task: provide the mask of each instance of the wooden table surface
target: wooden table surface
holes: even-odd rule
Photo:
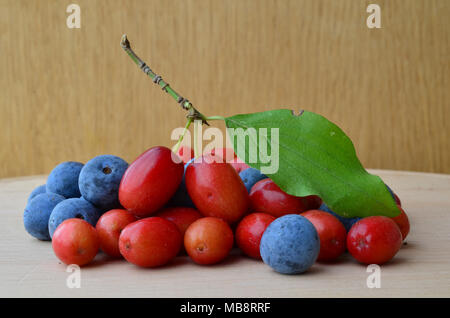
[[[315,264],[307,273],[292,276],[277,274],[260,261],[252,260],[242,256],[236,251],[223,263],[209,267],[194,265],[187,256],[179,257],[168,266],[156,269],[141,269],[123,260],[111,260],[100,253],[92,264],[81,269],[81,288],[67,288],[66,281],[71,273],[66,272],[66,266],[60,263],[53,253],[50,242],[38,241],[27,234],[23,227],[22,216],[28,195],[34,187],[45,182],[45,176],[27,177],[0,180],[0,208],[3,226],[0,235],[0,297],[51,297],[142,297],[374,297],[450,297],[450,175],[373,170],[378,175],[397,192],[410,219],[412,229],[406,243],[392,261],[381,267],[381,288],[367,288],[366,281],[370,273],[366,272],[366,266],[360,265],[347,254],[334,264]]]

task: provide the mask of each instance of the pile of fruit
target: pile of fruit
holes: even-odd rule
[[[389,189],[402,213],[396,217],[374,216],[363,218],[345,218],[333,213],[318,196],[296,197],[285,193],[269,178],[238,159],[231,148],[216,149],[195,159],[191,148],[184,146],[175,153],[164,147],[154,147],[141,154],[130,166],[121,158],[110,155],[97,156],[84,164],[76,162],[64,162],[55,167],[48,177],[47,183],[32,191],[23,215],[25,229],[38,240],[51,240],[54,253],[65,264],[85,265],[92,261],[100,250],[111,257],[124,257],[128,262],[144,267],[162,266],[181,254],[187,254],[196,264],[207,265],[223,261],[235,245],[247,256],[262,260],[277,272],[291,274],[304,272],[317,261],[325,262],[335,260],[347,250],[359,262],[367,264],[381,264],[390,260],[399,250],[409,231],[409,222],[397,196]]]

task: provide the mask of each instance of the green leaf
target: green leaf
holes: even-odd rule
[[[353,143],[340,128],[322,116],[306,111],[296,115],[292,110],[283,109],[257,113],[236,115],[224,119],[234,148],[237,155],[250,166],[260,170],[264,173],[269,168],[268,158],[272,157],[270,162],[276,168],[276,160],[278,156],[278,169],[274,174],[266,173],[280,188],[291,195],[300,196],[319,195],[333,211],[344,217],[362,217],[374,215],[383,215],[391,217],[398,215],[400,211],[381,178],[371,174],[365,170],[357,157]]]

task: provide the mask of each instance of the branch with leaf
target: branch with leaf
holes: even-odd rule
[[[241,128],[244,133],[249,129],[255,129],[266,128],[268,133],[263,140],[258,140],[250,134],[244,149],[237,147],[237,138],[233,139],[233,147],[238,157],[242,159],[250,166],[260,170],[264,164],[261,160],[250,161],[249,147],[256,147],[258,155],[260,152],[258,148],[264,146],[269,152],[272,141],[270,133],[272,128],[278,128],[279,169],[269,176],[284,192],[296,196],[319,195],[333,211],[344,217],[364,217],[374,215],[397,216],[400,212],[393,198],[381,178],[366,171],[357,157],[353,143],[350,139],[339,127],[322,116],[308,111],[302,111],[297,114],[289,109],[283,109],[247,114],[240,114],[228,117],[215,116],[207,117],[195,108],[192,103],[180,95],[135,54],[125,34],[121,41],[121,46],[138,66],[158,85],[171,96],[188,112],[185,132],[193,121],[206,124],[213,120],[224,120],[227,128]],[[196,157],[200,155],[195,144],[198,140],[194,135],[194,149]],[[177,149],[183,140],[184,133],[177,143]]]

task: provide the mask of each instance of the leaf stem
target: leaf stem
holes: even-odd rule
[[[206,117],[206,119],[211,121],[214,120],[225,120],[225,117],[221,116],[209,116],[211,117]]]
[[[194,158],[198,158],[201,154],[201,153],[198,147],[199,145],[198,135],[198,131],[201,127],[201,121],[197,120],[195,120],[194,123]]]
[[[158,85],[166,92],[171,96],[179,103],[182,108],[188,111],[187,117],[195,120],[197,119],[208,125],[206,117],[195,108],[190,101],[183,97],[174,90],[168,83],[163,80],[161,76],[153,72],[150,68],[143,60],[138,57],[136,53],[132,50],[131,45],[127,38],[126,34],[124,34],[121,39],[121,46],[134,62],[138,65],[141,70],[151,78],[154,83]]]
[[[188,130],[193,120],[192,118],[188,118],[188,120],[182,134],[179,138],[176,145],[174,146],[172,151],[175,153],[177,153],[180,147],[187,130]]]

